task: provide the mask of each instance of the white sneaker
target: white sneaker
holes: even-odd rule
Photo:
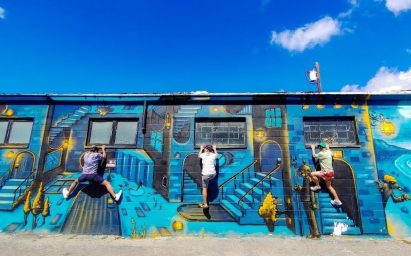
[[[332,205],[337,206],[341,206],[342,204],[343,203],[339,200],[332,200],[330,201]]]
[[[317,186],[310,187],[310,188],[312,191],[316,191],[321,189],[321,186],[317,185]]]
[[[65,198],[66,200],[69,196],[69,192],[67,188],[63,188],[62,192],[64,200]]]
[[[122,195],[122,190],[119,191],[119,192],[115,194],[115,199],[114,199],[117,203],[119,201]]]

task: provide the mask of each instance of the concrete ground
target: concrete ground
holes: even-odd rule
[[[148,255],[181,256],[222,255],[246,256],[269,255],[301,255],[306,256],[313,255],[317,256],[324,255],[370,255],[374,256],[383,255],[411,255],[411,239],[381,239],[346,237],[325,237],[318,240],[309,240],[304,238],[276,237],[271,236],[257,237],[184,237],[162,238],[150,238],[139,240],[135,240],[112,236],[84,236],[66,235],[0,234],[0,255],[39,255],[43,256],[54,255],[68,256],[73,255],[99,256],[108,255],[137,255],[141,256]]]

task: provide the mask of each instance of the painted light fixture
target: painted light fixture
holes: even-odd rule
[[[384,120],[383,122],[382,120],[380,127],[381,133],[385,135],[386,136],[391,136],[395,134],[396,130],[394,123],[390,121],[386,120]]]
[[[67,139],[64,139],[62,145],[64,148],[67,148],[69,143]]]
[[[172,227],[174,231],[179,231],[183,230],[184,226],[183,222],[177,220],[172,223]]]
[[[15,154],[14,151],[8,151],[6,154],[6,158],[10,158],[8,159],[13,158],[14,154]]]
[[[219,107],[217,106],[212,106],[211,109],[211,111],[215,113],[219,111]]]
[[[5,115],[9,117],[14,115],[14,110],[9,108],[9,109],[6,110]]]
[[[302,100],[303,101],[302,105],[302,109],[305,110],[309,109],[308,98],[307,97],[303,97]]]
[[[341,103],[341,99],[337,97],[335,102],[334,105],[334,109],[340,109],[342,107]]]
[[[171,125],[171,117],[169,113],[166,113],[164,123],[166,129],[170,129]]]
[[[353,98],[353,104],[352,102],[351,107],[355,109],[358,108],[359,104],[358,105],[358,101],[356,97]]]
[[[265,137],[265,130],[261,128],[260,128],[255,131],[255,135],[257,139],[257,140],[262,141]]]

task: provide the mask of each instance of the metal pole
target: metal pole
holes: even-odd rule
[[[318,62],[315,62],[315,68],[317,75],[317,88],[319,93],[323,92],[322,91],[322,88],[320,74],[320,67]]]

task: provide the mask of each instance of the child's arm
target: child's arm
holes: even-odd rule
[[[200,149],[198,153],[198,157],[200,157],[200,155],[201,155],[204,148],[204,145],[202,145],[201,144]]]
[[[217,155],[217,149],[215,145],[212,145],[214,153],[215,154]]]

